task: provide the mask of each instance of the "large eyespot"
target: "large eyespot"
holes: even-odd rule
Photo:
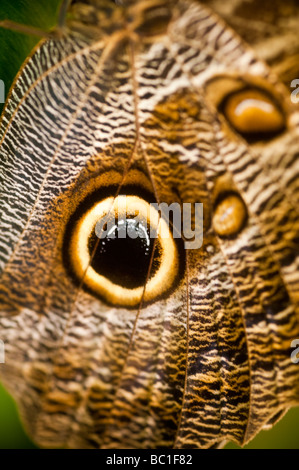
[[[224,193],[218,197],[215,205],[213,219],[213,226],[215,231],[220,237],[225,238],[230,238],[236,235],[241,231],[245,224],[247,219],[247,211],[244,202],[240,196],[236,193]]]
[[[263,78],[250,76],[242,77],[224,75],[222,76],[216,76],[207,82],[205,92],[207,98],[224,117],[229,126],[226,130],[232,129],[239,134],[250,143],[268,140],[275,137],[285,130],[287,122],[287,113],[284,102],[285,97]]]
[[[70,266],[78,282],[109,303],[114,305],[130,307],[138,306],[141,301],[150,302],[161,296],[171,288],[178,274],[179,266],[179,259],[177,247],[169,228],[156,209],[145,200],[138,196],[128,195],[129,196],[108,197],[96,202],[78,218],[71,228],[71,232],[67,238],[67,249]]]
[[[256,139],[270,137],[282,131],[285,125],[285,117],[283,112],[275,101],[263,91],[255,89],[240,90],[228,96],[225,100],[221,107],[225,116],[230,124],[241,134],[247,137]]]

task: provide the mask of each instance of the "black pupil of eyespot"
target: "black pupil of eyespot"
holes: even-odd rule
[[[88,246],[90,255],[92,256],[91,267],[99,274],[104,276],[112,282],[129,289],[137,288],[144,285],[146,281],[155,239],[150,237],[150,230],[140,222],[133,219],[121,219],[116,221],[114,225],[108,229],[104,226],[105,231],[103,237],[98,238],[94,232],[90,235]],[[160,245],[157,240],[149,277],[152,277],[158,269],[160,264],[159,257]]]

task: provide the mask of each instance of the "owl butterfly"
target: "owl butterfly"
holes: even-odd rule
[[[299,336],[298,212],[299,202],[298,155],[299,111],[291,102],[290,93],[246,43],[211,10],[196,0],[126,0],[119,2],[100,0],[84,0],[71,3],[64,34],[60,38],[44,39],[21,70],[10,93],[1,124],[1,221],[0,256],[1,340],[5,343],[6,361],[0,368],[1,379],[16,400],[28,433],[40,446],[120,448],[179,448],[216,447],[229,440],[244,445],[264,427],[270,427],[292,406],[299,403],[299,365],[291,361],[291,342]],[[150,223],[145,215],[150,203],[204,203],[203,244],[199,249],[186,249],[182,239],[157,237],[109,238],[101,242],[94,235],[97,220],[107,213],[116,215],[115,233],[120,233],[123,212],[114,208],[125,194],[129,213],[141,213],[140,225],[147,235]]]

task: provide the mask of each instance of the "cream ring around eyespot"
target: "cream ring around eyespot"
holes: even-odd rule
[[[74,227],[70,242],[69,251],[72,266],[75,274],[90,289],[114,305],[119,305],[133,307],[139,304],[142,299],[146,302],[152,301],[157,297],[161,295],[171,287],[178,273],[178,253],[176,244],[164,219],[159,217],[158,211],[151,205],[137,196],[118,196],[117,198],[109,197],[97,203],[78,220]],[[112,282],[104,276],[98,273],[90,264],[90,254],[88,246],[88,242],[91,234],[99,220],[108,215],[111,211],[115,211],[115,217],[137,217],[144,222],[154,228],[158,226],[157,234],[160,247],[160,264],[158,269],[154,276],[149,279],[144,292],[144,287],[142,286],[132,289],[125,288]]]

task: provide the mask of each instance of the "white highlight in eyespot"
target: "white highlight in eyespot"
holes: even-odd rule
[[[239,104],[237,106],[235,109],[235,114],[238,115],[242,115],[249,108],[260,108],[263,112],[271,114],[269,113],[273,112],[273,105],[264,101],[264,102],[260,100],[254,99],[248,99],[243,101]]]

